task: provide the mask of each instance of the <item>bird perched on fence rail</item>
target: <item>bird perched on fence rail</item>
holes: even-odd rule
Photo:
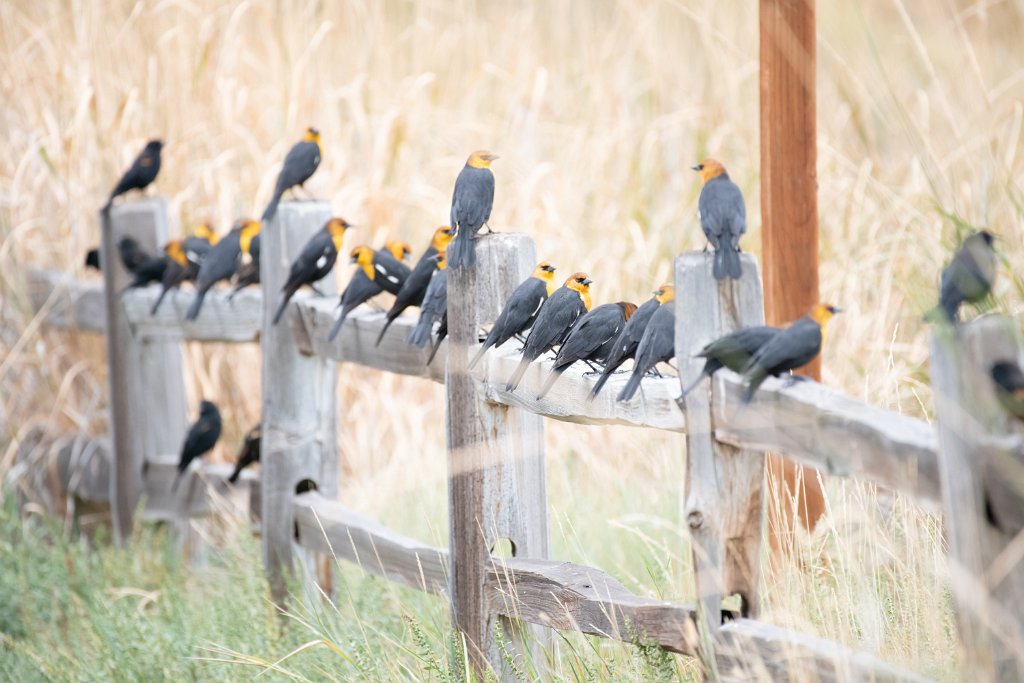
[[[728,278],[739,279],[743,273],[739,255],[739,239],[746,232],[745,203],[739,187],[731,180],[722,164],[714,159],[708,159],[692,168],[700,173],[703,185],[699,198],[699,215],[702,229],[708,241],[715,248],[713,271],[714,278],[720,280]]]
[[[104,211],[109,210],[115,198],[133,189],[143,190],[154,181],[158,174],[161,166],[161,153],[163,142],[157,138],[149,141],[115,186],[103,208]]]
[[[412,270],[403,262],[411,253],[411,248],[406,242],[399,240],[389,240],[383,247],[374,252],[372,266],[375,272],[375,279],[383,290],[393,295],[397,295]]]
[[[367,246],[358,246],[352,250],[350,262],[359,266],[340,297],[341,313],[329,332],[328,341],[332,341],[337,336],[350,312],[360,305],[383,291],[388,291],[393,294],[399,292],[411,270],[401,261],[410,250],[407,243],[394,239],[375,252]]]
[[[538,264],[528,278],[518,285],[507,301],[480,348],[470,362],[467,369],[472,369],[483,356],[490,347],[499,347],[514,336],[521,335],[532,326],[542,306],[554,289],[554,274],[556,267],[545,261]]]
[[[400,289],[391,308],[386,313],[385,322],[374,345],[379,346],[387,330],[397,317],[408,307],[420,305],[433,274],[437,267],[436,255],[441,251],[445,251],[452,239],[452,228],[443,225],[435,230],[430,245],[420,258]]]
[[[944,318],[951,324],[958,322],[958,312],[962,302],[977,303],[986,297],[991,291],[996,273],[996,258],[993,246],[994,235],[985,229],[971,234],[964,241],[947,267],[943,270],[940,285],[940,302],[938,307],[927,314],[925,319],[932,321]]]
[[[160,282],[167,267],[167,260],[164,254],[151,255],[140,248],[135,240],[129,237],[123,237],[118,244],[123,263],[133,276],[131,281],[125,289],[137,288],[142,287],[154,282]]]
[[[261,230],[260,222],[250,219],[239,219],[233,226],[230,232],[211,248],[201,264],[196,277],[196,294],[186,314],[186,320],[195,320],[198,316],[207,292],[216,282],[229,279],[236,271],[243,252],[250,249],[251,241]]]
[[[637,306],[633,303],[621,301],[620,302],[601,305],[586,313],[573,328],[565,342],[560,347],[549,375],[537,397],[538,401],[547,394],[564,371],[576,362],[582,360],[596,370],[592,363],[603,363],[606,359],[627,322],[637,310]]]
[[[826,338],[827,324],[834,315],[841,312],[841,309],[827,304],[821,303],[816,305],[804,316],[793,322],[756,351],[743,371],[743,375],[748,383],[743,395],[743,403],[749,403],[760,384],[769,376],[778,376],[807,364],[819,354]]]
[[[660,299],[660,305],[654,310],[636,350],[632,373],[627,383],[617,397],[618,402],[631,400],[640,386],[643,378],[660,363],[670,361],[675,355],[675,289],[673,285],[662,285],[663,294]]]
[[[284,192],[296,186],[304,188],[304,184],[315,172],[322,158],[322,148],[319,130],[314,127],[309,127],[305,133],[301,141],[295,144],[286,156],[275,185],[274,193],[262,216],[262,222],[270,221],[274,216]]]
[[[177,474],[171,489],[173,494],[177,489],[181,479],[191,462],[213,449],[220,436],[222,428],[222,421],[220,413],[216,405],[209,401],[203,400],[200,405],[199,417],[195,423],[191,425],[183,444],[177,469]]]
[[[242,471],[247,467],[260,461],[261,455],[261,423],[257,423],[245,436],[241,449],[238,455],[235,468],[227,481],[232,484],[236,483]]]
[[[236,294],[243,289],[250,286],[260,284],[261,271],[260,266],[261,233],[255,235],[249,244],[248,259],[241,258],[237,267],[234,287],[227,300],[232,301]]]
[[[563,343],[580,318],[590,310],[592,304],[589,289],[592,280],[583,272],[577,272],[568,278],[563,286],[554,292],[543,304],[531,329],[524,346],[522,360],[506,386],[506,391],[513,391],[517,388],[529,365],[544,353]]]
[[[725,367],[737,373],[742,373],[758,350],[780,333],[779,328],[767,326],[750,326],[725,335],[711,342],[701,349],[694,357],[706,358],[705,364],[700,374],[690,385],[686,387],[677,401],[681,401],[688,394],[706,377],[710,377],[721,368]]]
[[[499,157],[488,151],[481,150],[472,153],[457,178],[454,189],[450,214],[450,224],[455,236],[448,252],[449,266],[453,269],[473,266],[475,262],[475,240],[480,229],[488,222],[493,204],[495,184],[493,173],[490,169],[490,163]]]
[[[432,276],[420,306],[420,315],[416,325],[410,332],[407,338],[408,343],[419,348],[423,348],[431,338],[434,323],[440,322],[447,312],[447,282],[446,255],[444,249],[436,255],[437,267]]]
[[[322,229],[314,234],[303,247],[299,255],[291,265],[289,275],[282,289],[282,300],[272,320],[272,324],[276,325],[282,316],[290,300],[300,287],[307,285],[316,290],[315,283],[327,276],[333,268],[342,245],[345,231],[352,226],[345,219],[338,217],[331,217],[324,225]]]
[[[594,400],[610,377],[626,360],[634,358],[641,339],[651,318],[669,292],[674,294],[674,285],[670,283],[664,283],[654,292],[652,297],[639,306],[626,323],[607,356],[601,375],[588,396],[588,400]]]
[[[151,315],[155,315],[169,290],[180,287],[183,282],[195,280],[202,262],[212,248],[219,240],[219,235],[207,224],[201,224],[193,230],[193,234],[183,240],[173,240],[165,245],[164,250],[167,257],[167,268],[162,279],[162,287],[161,292],[151,309]]]

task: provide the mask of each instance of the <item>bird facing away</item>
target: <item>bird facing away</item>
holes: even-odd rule
[[[990,372],[994,385],[996,396],[1003,408],[1012,416],[1019,420],[1024,421],[1024,373],[1015,361],[1003,360],[991,365]]]
[[[261,453],[261,423],[257,423],[246,435],[240,451],[238,455],[235,468],[227,481],[232,484],[236,483],[242,471],[247,467],[260,461]]]
[[[248,250],[243,250],[243,254],[248,254],[248,261],[244,257],[239,260],[234,287],[227,300],[231,301],[237,293],[248,286],[260,284],[260,260],[261,234],[256,234],[250,242]]]
[[[151,255],[142,250],[132,238],[124,237],[119,244],[122,261],[132,274],[133,280],[127,285],[126,289],[143,287],[153,282],[161,282],[168,264],[165,255]]]
[[[314,127],[309,127],[303,136],[302,140],[294,145],[286,156],[275,185],[274,193],[262,216],[262,222],[270,221],[274,216],[284,192],[296,186],[303,187],[305,182],[314,174],[322,158],[322,148],[319,130]]]
[[[738,330],[723,336],[711,342],[701,349],[694,357],[706,358],[705,364],[699,376],[682,392],[680,399],[684,398],[706,377],[710,377],[721,368],[725,367],[740,374],[748,366],[754,353],[780,333],[778,328],[767,326],[753,326]]]
[[[276,325],[282,316],[289,301],[299,288],[306,284],[313,287],[315,283],[327,276],[333,268],[342,245],[345,231],[351,226],[344,218],[332,217],[325,224],[322,229],[313,235],[307,242],[296,259],[291,265],[289,275],[282,289],[282,300],[272,320],[272,324]]]
[[[588,363],[604,363],[627,322],[638,309],[634,303],[620,301],[599,306],[585,314],[573,328],[568,337],[557,353],[553,366],[543,387],[537,397],[538,401],[545,396],[565,370],[578,360]]]
[[[115,198],[133,189],[143,190],[154,181],[159,172],[161,164],[161,152],[163,144],[161,140],[156,139],[149,141],[115,186],[103,208],[104,211],[109,210]]]
[[[585,272],[577,272],[568,278],[563,286],[554,292],[542,305],[524,346],[522,360],[506,386],[506,391],[513,391],[517,388],[529,365],[544,353],[563,343],[579,319],[591,309],[591,301],[589,287],[592,282]]]
[[[588,396],[588,400],[593,400],[600,392],[612,374],[627,360],[634,358],[640,341],[651,318],[663,300],[670,292],[674,294],[674,285],[670,283],[663,283],[659,288],[653,291],[653,296],[642,304],[627,321],[604,361],[604,367],[600,376]]]
[[[925,317],[929,320],[936,320],[940,315],[954,325],[958,320],[958,313],[961,303],[978,303],[990,293],[996,273],[996,260],[993,246],[994,236],[990,231],[982,230],[969,235],[955,254],[949,265],[943,270],[940,285],[940,305]]]
[[[411,306],[419,306],[422,301],[428,285],[437,266],[436,255],[441,251],[445,251],[452,239],[452,229],[446,225],[435,229],[430,245],[420,258],[400,289],[392,306],[386,314],[385,322],[374,345],[379,346],[387,330],[396,318],[407,308]]]
[[[522,334],[532,326],[542,306],[554,289],[554,274],[556,267],[545,261],[537,265],[530,276],[516,287],[492,327],[482,345],[470,362],[467,369],[471,370],[490,347],[499,347],[514,336]]]
[[[434,323],[440,321],[447,311],[447,282],[446,255],[442,250],[436,257],[437,261],[437,268],[433,273],[420,307],[420,315],[416,325],[406,338],[408,343],[422,349],[430,339]]]
[[[781,331],[756,351],[743,371],[743,375],[748,383],[742,399],[744,403],[749,403],[760,384],[770,375],[777,377],[783,373],[799,368],[813,360],[819,353],[825,341],[827,325],[830,319],[842,309],[822,303],[814,306],[807,315],[800,318]]]
[[[207,293],[217,281],[228,280],[236,272],[243,250],[249,250],[252,239],[262,230],[260,222],[249,219],[237,220],[229,233],[210,249],[200,266],[196,278],[196,294],[186,314],[186,320],[195,320],[198,316]]]
[[[739,256],[739,240],[746,230],[745,203],[739,187],[731,180],[722,164],[713,159],[708,159],[692,168],[700,173],[703,185],[699,198],[699,215],[702,229],[708,241],[715,249],[713,275],[715,279],[720,280],[728,278],[739,279],[743,273]]]
[[[617,397],[618,402],[631,400],[641,384],[643,377],[660,363],[670,361],[675,355],[675,308],[674,304],[675,292],[674,286],[663,285],[661,289],[666,290],[661,296],[660,304],[655,310],[646,326],[642,337],[636,349],[632,373],[627,383]]]
[[[493,175],[489,164],[498,157],[489,151],[481,150],[472,153],[457,178],[454,189],[450,214],[450,223],[455,235],[448,253],[449,266],[454,269],[473,266],[475,262],[475,240],[480,229],[488,222],[493,204],[495,184]]]
[[[172,493],[176,491],[182,477],[191,462],[197,458],[212,450],[220,436],[222,428],[222,421],[220,413],[216,405],[209,401],[203,400],[200,405],[199,418],[190,428],[183,444],[177,470],[177,474],[171,489]]]
[[[120,239],[117,244],[119,257],[126,271],[133,274],[139,269],[138,268],[151,256],[143,250],[135,239],[131,237],[125,236]]]

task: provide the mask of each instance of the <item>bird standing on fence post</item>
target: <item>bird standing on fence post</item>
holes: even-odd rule
[[[674,302],[675,290],[674,286],[666,283],[662,288],[661,303],[651,316],[636,350],[632,374],[627,383],[617,397],[617,401],[627,401],[632,399],[641,384],[643,377],[660,363],[670,361],[675,355],[675,307]]]
[[[714,278],[720,280],[728,278],[738,279],[743,275],[739,254],[739,240],[746,230],[745,203],[740,189],[729,177],[723,165],[714,159],[708,159],[692,168],[699,172],[703,185],[699,198],[699,215],[702,229],[708,241],[715,249],[713,271]]]
[[[213,246],[203,260],[196,277],[196,294],[186,314],[186,320],[195,320],[198,316],[207,292],[216,282],[229,279],[236,271],[243,252],[249,250],[252,239],[261,231],[261,222],[249,219],[241,219],[236,221],[230,232]]]
[[[455,235],[448,251],[448,265],[453,269],[473,266],[475,262],[475,242],[478,232],[489,220],[494,198],[495,180],[489,164],[498,157],[489,151],[481,150],[472,153],[457,178],[454,189],[450,214],[450,223]]]
[[[925,316],[928,321],[945,318],[949,323],[954,324],[958,321],[958,313],[961,303],[976,303],[985,298],[991,291],[996,273],[996,259],[993,247],[994,235],[985,229],[969,235],[955,254],[949,265],[942,272],[940,287],[940,302],[938,307]]]
[[[406,279],[398,293],[392,306],[386,314],[385,322],[374,345],[379,346],[387,330],[396,318],[407,308],[411,306],[419,306],[423,300],[426,289],[437,266],[436,255],[441,251],[446,250],[452,239],[452,229],[448,226],[443,226],[436,229],[432,237],[431,244],[420,258],[410,274]]]
[[[216,405],[209,401],[203,400],[200,405],[199,419],[191,426],[183,444],[177,470],[177,474],[171,489],[172,493],[176,491],[183,475],[192,461],[213,449],[222,432],[222,418]]]
[[[467,370],[471,370],[483,356],[490,347],[499,347],[513,337],[524,333],[533,325],[540,310],[547,299],[554,291],[554,274],[556,267],[545,261],[538,264],[530,276],[517,286],[507,301],[480,348],[469,363]]]
[[[314,284],[328,275],[333,268],[342,245],[345,231],[352,226],[344,218],[332,217],[325,224],[322,229],[313,235],[304,246],[299,255],[291,265],[289,275],[282,289],[282,300],[272,320],[272,324],[276,325],[282,316],[290,300],[300,287],[307,285],[316,290]]]
[[[161,153],[163,142],[157,138],[149,142],[136,158],[133,163],[120,179],[103,208],[104,211],[109,210],[115,198],[133,189],[143,190],[154,181],[158,174],[161,166]]]
[[[286,156],[275,185],[274,193],[262,216],[262,222],[268,222],[273,218],[284,192],[296,186],[304,188],[304,184],[316,171],[322,157],[322,147],[319,130],[314,127],[309,127],[305,133],[301,141],[295,144]]]

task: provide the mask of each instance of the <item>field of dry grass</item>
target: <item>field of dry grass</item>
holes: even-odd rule
[[[157,190],[171,200],[172,218],[181,229],[206,218],[225,229],[236,216],[257,215],[269,196],[280,161],[307,124],[322,129],[326,157],[307,187],[360,227],[349,246],[399,235],[421,250],[435,225],[446,222],[452,184],[468,152],[485,146],[500,154],[492,227],[525,232],[565,271],[589,271],[596,302],[645,298],[653,285],[668,278],[673,254],[704,244],[695,220],[699,182],[689,166],[710,154],[722,160],[747,197],[750,230],[744,246],[759,250],[757,17],[754,3],[556,1],[228,2],[75,0],[68,3],[0,2],[0,136],[0,448],[0,474],[11,461],[18,435],[29,423],[101,433],[104,428],[104,360],[99,340],[40,331],[25,300],[22,266],[31,263],[82,272],[82,254],[99,240],[96,211],[117,176],[150,136],[167,141]],[[999,234],[1005,265],[996,288],[995,306],[1012,314],[1024,311],[1024,288],[1014,271],[1023,262],[1024,76],[1019,47],[1024,39],[1024,4],[1020,0],[891,2],[819,4],[819,176],[823,297],[848,311],[835,322],[824,355],[823,381],[879,405],[927,418],[931,408],[923,311],[934,303],[937,274],[964,226],[989,226]],[[829,481],[831,515],[803,545],[810,568],[768,578],[766,618],[850,643],[934,676],[954,677],[957,654],[937,519],[895,497],[853,482]],[[549,423],[547,432],[552,528],[557,555],[602,566],[636,590],[687,599],[689,556],[678,518],[684,454],[678,437]],[[344,500],[428,541],[445,542],[443,424],[440,387],[343,366],[340,387]],[[189,396],[217,399],[228,427],[219,455],[229,458],[246,427],[258,419],[258,354],[251,348],[191,345],[187,350]],[[828,548],[832,566],[816,566],[820,548]]]

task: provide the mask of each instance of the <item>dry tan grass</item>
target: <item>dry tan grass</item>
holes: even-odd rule
[[[117,175],[149,136],[167,141],[159,185],[181,227],[208,217],[224,228],[235,216],[261,211],[284,153],[308,123],[322,128],[326,161],[308,187],[361,227],[352,244],[398,234],[420,249],[434,226],[446,221],[452,182],[469,150],[485,146],[499,153],[493,227],[527,232],[561,268],[591,272],[597,301],[646,297],[652,285],[668,278],[672,254],[702,245],[695,221],[698,181],[687,167],[710,153],[723,160],[746,194],[752,220],[746,248],[759,252],[757,18],[752,3],[540,2],[224,2],[0,2],[0,133],[0,276],[3,285],[3,409],[12,436],[28,420],[102,431],[103,360],[98,341],[39,332],[24,301],[19,265],[30,262],[81,271],[81,254],[97,240],[96,210]],[[1024,33],[1021,1],[819,3],[819,158],[823,297],[844,307],[825,352],[824,380],[873,403],[925,417],[930,410],[925,333],[919,315],[933,302],[935,278],[955,239],[957,222],[994,227],[1011,268],[1021,262],[1023,73],[1019,49]],[[768,592],[771,615],[941,675],[955,659],[936,520],[857,484],[834,482],[830,523],[806,543],[810,558],[826,543],[836,561],[835,575],[788,572]],[[343,366],[340,386],[346,499],[386,517],[392,501],[411,497],[443,540],[444,458],[440,390],[408,380]],[[554,528],[561,548],[608,563],[619,560],[606,526],[580,521],[600,512],[610,490],[615,524],[641,529],[621,515],[645,515],[645,501],[677,494],[683,480],[679,440],[623,429],[591,429],[551,424],[548,430]],[[258,356],[253,348],[188,346],[190,394],[219,398],[234,438],[257,418]],[[673,546],[665,561],[680,598],[689,590],[676,522],[671,517],[648,525],[666,529],[651,547]],[[998,307],[1019,314],[1021,283],[1007,268],[997,287]]]

